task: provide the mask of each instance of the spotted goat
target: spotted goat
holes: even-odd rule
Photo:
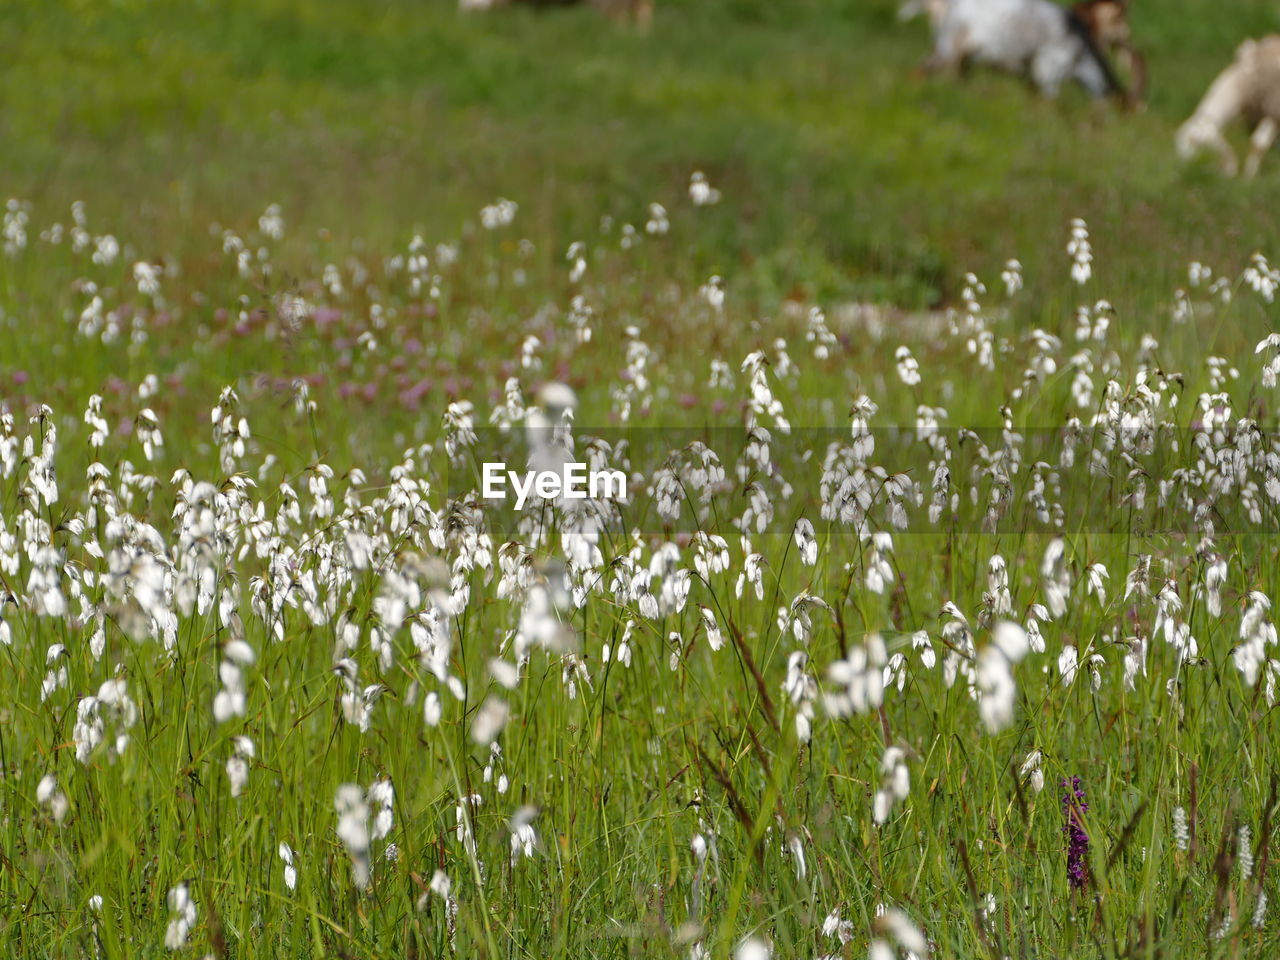
[[[956,70],[969,62],[985,63],[1014,73],[1029,75],[1040,91],[1052,98],[1068,80],[1075,80],[1096,98],[1126,93],[1089,25],[1076,11],[1047,0],[909,0],[899,10],[904,19],[924,13],[933,27],[934,48],[924,67],[931,71]]]

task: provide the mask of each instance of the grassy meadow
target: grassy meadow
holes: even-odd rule
[[[53,0],[8,4],[0,21],[0,202],[0,828],[0,945],[7,958],[269,958],[1209,958],[1272,957],[1280,947],[1275,877],[1280,661],[1271,601],[1280,589],[1280,444],[1277,434],[1280,155],[1250,184],[1174,157],[1173,133],[1243,38],[1280,29],[1276,2],[1134,1],[1134,35],[1151,68],[1147,109],[1128,113],[1070,90],[1047,102],[1018,79],[978,70],[959,80],[921,75],[928,26],[898,20],[893,0],[662,0],[645,36],[583,9],[460,14],[449,1]],[[498,450],[548,452],[536,420],[569,403],[576,452],[629,476],[623,504],[540,500],[524,512],[479,497],[479,464]]]

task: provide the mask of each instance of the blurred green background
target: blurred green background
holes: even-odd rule
[[[722,271],[765,307],[785,295],[862,298],[922,307],[951,301],[965,269],[990,270],[1011,255],[1022,258],[1034,285],[1041,265],[1058,265],[1069,217],[1089,219],[1099,260],[1136,297],[1151,288],[1166,296],[1189,258],[1238,266],[1253,248],[1275,247],[1280,161],[1273,157],[1256,184],[1224,181],[1206,161],[1185,166],[1173,155],[1172,134],[1243,37],[1280,29],[1280,5],[1270,0],[1134,0],[1134,35],[1150,66],[1149,110],[1130,114],[1070,91],[1057,102],[1044,101],[1017,79],[978,70],[961,82],[917,73],[930,41],[925,21],[898,22],[896,0],[658,0],[653,30],[643,36],[588,9],[512,10],[466,15],[449,0],[289,2],[285,0],[49,0],[8,4],[0,21],[0,165],[5,193],[31,200],[36,223],[61,215],[72,200],[86,200],[93,224],[145,244],[139,255],[178,257],[193,243],[207,247],[210,222],[243,226],[272,201],[281,203],[300,246],[325,227],[339,243],[402,244],[412,228],[432,241],[456,235],[460,223],[499,195],[521,202],[520,231],[538,241],[541,256],[558,262],[568,242],[595,232],[602,214],[642,225],[647,202],[677,203],[693,170],[704,169],[726,199],[700,222],[698,242],[671,248],[672,267],[694,277]]]

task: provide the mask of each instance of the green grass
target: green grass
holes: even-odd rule
[[[1252,187],[1221,181],[1203,165],[1183,166],[1172,156],[1172,133],[1242,37],[1276,28],[1277,12],[1266,4],[1249,4],[1224,17],[1204,0],[1181,0],[1134,13],[1138,42],[1151,61],[1151,110],[1135,116],[1088,106],[1074,90],[1059,103],[1043,103],[1015,79],[981,74],[960,85],[912,74],[929,44],[923,23],[898,24],[891,1],[664,3],[650,37],[638,37],[585,11],[464,18],[447,2],[303,5],[271,2],[14,5],[5,20],[3,81],[6,189],[52,211],[83,198],[99,222],[143,227],[150,254],[181,252],[197,224],[240,221],[268,198],[281,202],[298,226],[386,244],[414,225],[430,238],[448,234],[480,205],[505,194],[526,205],[528,235],[557,249],[590,233],[601,214],[634,221],[649,200],[672,201],[694,168],[706,169],[728,199],[691,256],[699,272],[751,265],[735,280],[767,303],[790,290],[922,304],[952,298],[961,273],[1016,254],[1038,269],[1058,254],[1051,232],[1069,216],[1085,216],[1110,243],[1103,253],[1125,274],[1151,271],[1145,252],[1156,245],[1176,263],[1195,257],[1216,261],[1274,240],[1275,171]]]
[[[28,203],[27,247],[0,261],[0,484],[0,613],[12,636],[0,659],[0,939],[5,957],[166,956],[167,893],[185,881],[199,912],[182,957],[689,957],[695,943],[722,959],[748,934],[769,941],[775,958],[867,955],[880,904],[904,909],[941,957],[1266,958],[1280,946],[1275,907],[1251,927],[1260,889],[1273,900],[1278,723],[1268,679],[1280,675],[1274,643],[1254,685],[1233,661],[1250,592],[1280,593],[1266,460],[1251,462],[1256,488],[1195,486],[1217,523],[1152,536],[1125,499],[1142,461],[1152,503],[1167,466],[1193,467],[1200,394],[1224,390],[1237,417],[1275,429],[1274,401],[1253,346],[1275,328],[1276,310],[1238,278],[1255,250],[1276,252],[1280,157],[1249,185],[1174,159],[1171,136],[1242,37],[1277,27],[1275,5],[1139,4],[1134,29],[1152,68],[1150,109],[1129,115],[1071,93],[1045,103],[1016,79],[977,71],[962,82],[916,75],[928,38],[880,0],[665,0],[647,37],[581,10],[461,17],[450,3],[78,3],[11,4],[0,19],[0,130],[5,193]],[[458,503],[475,463],[448,463],[441,444],[447,403],[469,399],[483,425],[513,376],[529,401],[548,379],[574,386],[581,432],[632,430],[633,466],[649,482],[670,448],[699,435],[714,439],[730,480],[709,511],[664,524],[644,490],[603,546],[609,575],[675,541],[688,568],[694,525],[728,539],[732,569],[692,583],[687,606],[653,617],[609,587],[562,616],[573,641],[533,649],[509,692],[490,673],[561,568],[557,537],[540,544],[489,508],[489,569],[474,559]],[[850,406],[864,393],[880,405],[873,426],[915,425],[919,405],[946,407],[949,426],[1009,427],[1027,439],[1012,514],[990,533],[969,512],[895,536],[890,585],[870,588],[871,544],[851,530],[821,531],[816,565],[805,566],[789,533],[798,515],[817,520],[818,468],[829,441],[850,442]],[[1061,480],[1070,604],[1018,666],[1012,723],[988,732],[964,680],[946,683],[948,601],[967,615],[979,655],[991,646],[990,558],[1006,560],[1013,620],[1049,599],[1041,562],[1050,540],[1023,504],[1040,429],[1095,416],[1109,394],[1128,413],[1143,412],[1147,388],[1168,380],[1158,463],[1108,456],[1106,473],[1083,470],[1094,434]],[[811,743],[801,743],[784,685],[793,652],[828,693],[828,667],[878,634],[909,663],[881,710],[835,718],[816,701]],[[748,384],[739,364],[760,349],[795,436],[774,432],[774,461],[796,492],[754,471],[736,478]],[[339,784],[395,783],[394,826],[373,845],[373,882],[357,891],[333,806]],[[76,756],[77,705],[119,674],[139,712],[126,750]],[[399,589],[416,617],[466,586],[468,603],[440,616],[461,701],[421,655],[425,637],[381,605]],[[1089,791],[1090,885],[1068,886],[1058,782],[1078,774]],[[1153,555],[1152,594],[1169,582],[1200,652],[1182,663],[1157,627],[1157,600],[1124,588],[1141,555]],[[762,596],[734,587],[747,553],[734,528],[754,483],[770,491],[778,517],[749,547],[764,557]],[[339,640],[356,623],[358,686],[383,685],[365,731],[343,715]],[[253,649],[243,714],[214,722],[225,645],[241,636]],[[224,464],[208,413],[229,384],[251,431],[243,454]],[[885,748],[903,748],[912,789],[880,826],[871,815]],[[498,769],[470,736],[487,697],[510,704]],[[1096,276],[1076,286],[1064,250],[1071,216],[1089,220]],[[122,255],[96,264],[65,235],[79,199],[92,236],[115,235]],[[158,552],[170,575],[155,624],[137,616],[146,559]],[[509,536],[529,544],[529,583],[500,591],[499,549]],[[1107,297],[1117,310],[1104,339],[1076,340],[1076,307]],[[642,341],[651,388],[625,419],[617,395]],[[827,602],[804,643],[777,616],[806,592]],[[40,546],[54,549],[66,614],[42,614]],[[240,734],[256,745],[243,795],[231,798],[225,765]],[[535,806],[536,853],[512,860],[510,818]],[[188,475],[216,510],[211,526],[181,524]],[[806,340],[808,308],[822,306],[837,340],[821,359]],[[985,281],[979,329],[965,328],[962,292],[969,269]],[[510,227],[481,229],[478,210],[501,195],[521,205]],[[184,611],[184,574],[210,571],[213,603]],[[345,571],[351,529],[374,540],[374,568]],[[1188,261],[1210,263],[1234,296],[1189,287]],[[1145,674],[1125,685],[1123,659],[1131,637],[1150,641]],[[141,410],[152,409],[166,441],[150,461],[137,434]],[[698,169],[724,194],[718,205],[695,209],[686,188]],[[1216,555],[1228,561],[1219,614],[1209,610],[1206,570]],[[1027,289],[1006,298],[998,274],[1010,256],[1025,264]],[[392,493],[403,476],[423,483],[410,525]],[[61,823],[36,790],[51,772],[70,805]],[[968,496],[974,443],[956,446],[954,491]],[[95,394],[110,436],[94,449],[82,413]],[[164,264],[158,297],[138,291],[136,261]],[[591,340],[579,342],[568,319],[575,296],[593,311]],[[904,386],[894,369],[900,343],[920,362],[922,382]],[[431,264],[416,289],[404,265],[416,233]],[[96,295],[115,338],[77,328]],[[1033,749],[1043,752],[1044,792],[1016,772]],[[1175,807],[1189,814],[1196,841],[1180,850],[1172,828]],[[273,201],[288,225],[275,241],[256,222]],[[1245,878],[1233,837],[1252,829],[1254,872]],[[644,234],[650,202],[668,209],[669,235]],[[721,314],[698,291],[713,273],[728,287]],[[312,514],[321,463],[337,507]],[[1109,570],[1104,599],[1085,595],[1089,565]],[[726,646],[713,651],[697,605],[713,610]],[[564,251],[583,241],[587,274],[574,282]],[[847,945],[821,932],[830,911],[849,922]],[[285,886],[280,842],[296,851],[297,889]],[[1066,685],[1057,658],[1070,647],[1085,666]],[[39,493],[45,442],[60,496]],[[928,669],[910,641],[927,633],[940,665]],[[968,348],[986,332],[996,353],[990,370]],[[459,837],[458,797],[480,797],[465,813],[475,844]],[[427,889],[437,869],[451,880],[454,906]],[[733,386],[708,386],[711,360],[729,364]],[[1225,357],[1240,375],[1217,385],[1209,358]],[[424,694],[443,700],[439,726],[423,723]],[[295,406],[295,378],[307,378],[314,410]],[[241,270],[226,230],[244,240],[252,262]],[[291,296],[311,306],[296,326],[284,315]],[[1176,289],[1189,289],[1193,316],[1175,317]],[[912,475],[928,497],[932,471],[915,458]],[[85,474],[95,460],[111,471],[103,489]],[[883,438],[874,462],[893,466],[893,444]],[[386,659],[371,635],[389,621]],[[883,318],[878,335],[849,306]],[[617,658],[630,621],[631,667]],[[711,845],[701,869],[691,841]]]

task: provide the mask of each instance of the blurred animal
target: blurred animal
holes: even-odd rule
[[[1176,136],[1177,151],[1184,158],[1189,158],[1205,148],[1215,153],[1225,174],[1232,177],[1238,172],[1238,159],[1222,132],[1228,125],[1239,118],[1253,128],[1243,174],[1250,179],[1257,174],[1263,157],[1275,141],[1280,130],[1280,33],[1254,40],[1247,40],[1238,48],[1234,60],[1212,83],[1192,115],[1179,129]]]
[[[466,11],[486,10],[515,5],[521,5],[542,8],[582,5],[592,7],[619,21],[628,21],[645,30],[651,23],[654,9],[654,0],[459,0],[459,9]]]
[[[1129,83],[1129,100],[1132,105],[1141,104],[1145,97],[1147,72],[1145,58],[1132,45],[1132,33],[1128,18],[1129,0],[1081,0],[1072,7],[1072,11],[1086,27],[1098,48],[1113,57],[1127,76]]]
[[[992,65],[1017,73],[1028,72],[1040,91],[1054,97],[1065,80],[1074,79],[1097,97],[1124,93],[1123,89],[1085,21],[1073,11],[1049,0],[907,0],[898,12],[905,19],[923,13],[928,16],[934,31],[934,50],[924,66],[929,70],[956,69],[971,60]],[[1118,0],[1099,0],[1113,5]]]

